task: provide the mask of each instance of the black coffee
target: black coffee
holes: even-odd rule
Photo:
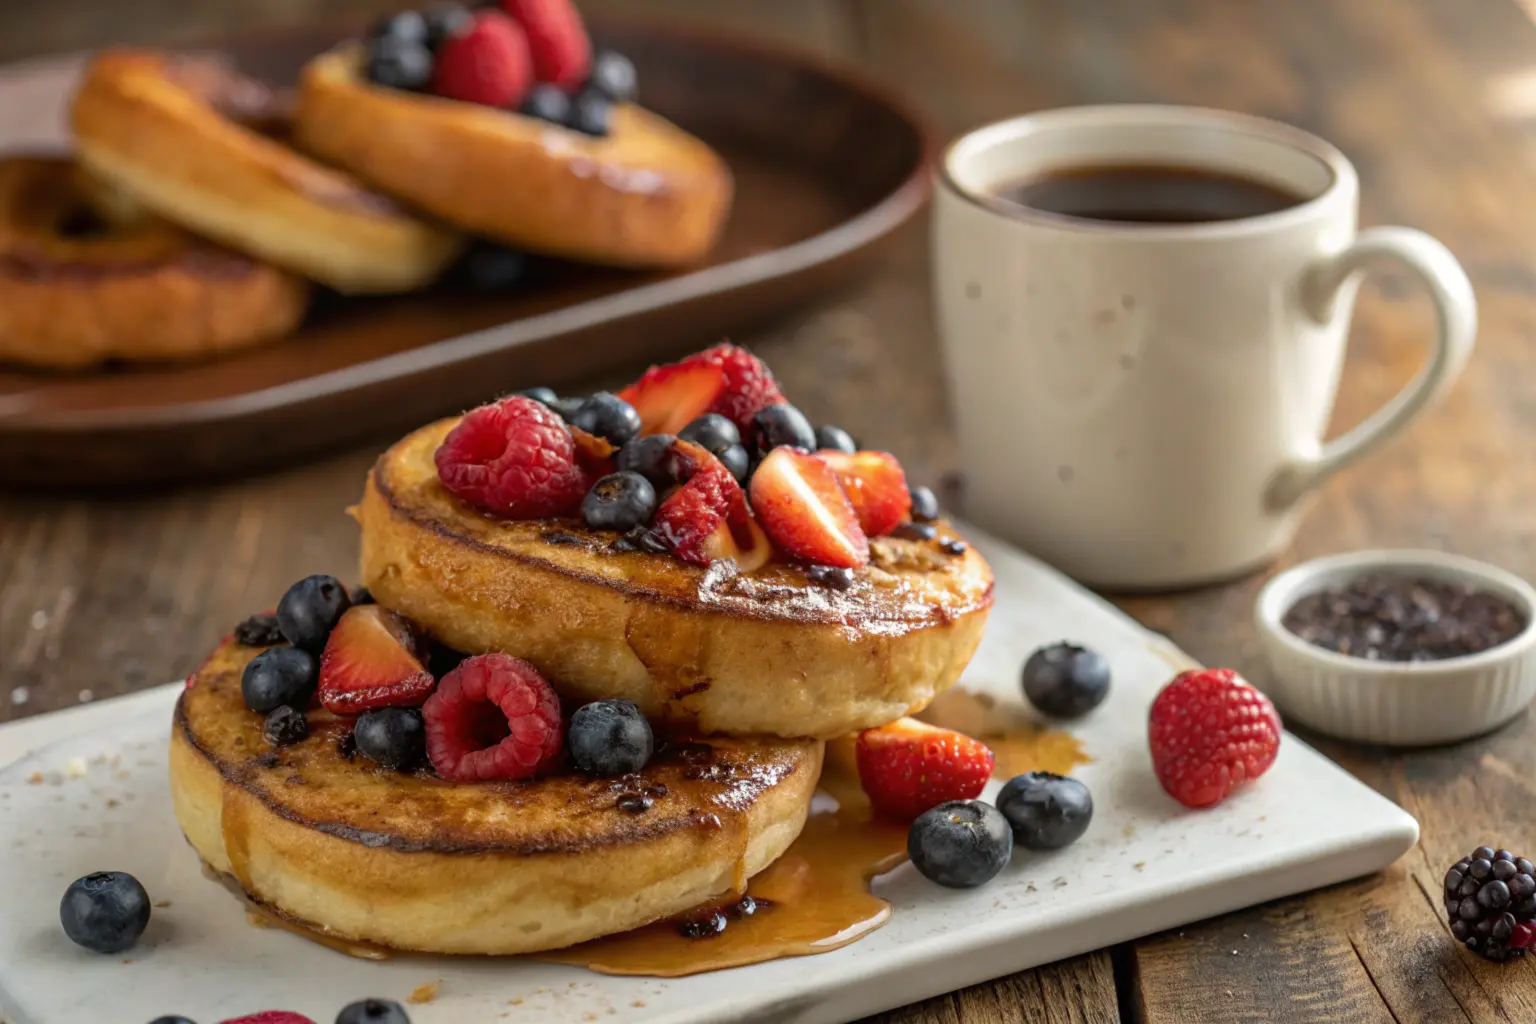
[[[994,191],[997,198],[1009,204],[1066,217],[1109,222],[1159,224],[1192,224],[1235,220],[1273,213],[1298,205],[1304,198],[1265,182],[1213,170],[1161,165],[1101,165],[1070,168],[1006,185]]]

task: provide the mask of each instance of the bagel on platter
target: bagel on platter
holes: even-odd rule
[[[325,166],[256,128],[272,119],[272,92],[216,59],[130,50],[110,50],[97,55],[85,71],[70,116],[80,159],[91,171],[116,184],[171,221],[346,293],[385,293],[415,290],[433,281],[459,254],[463,241],[460,234],[421,219],[345,173]]]
[[[159,218],[87,175],[71,158],[54,156],[13,156],[0,159],[0,362],[49,369],[80,369],[111,361],[191,359],[244,348],[287,335],[304,316],[310,291],[308,281],[197,237]]]

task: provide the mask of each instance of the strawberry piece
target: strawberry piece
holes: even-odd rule
[[[1230,669],[1207,669],[1181,672],[1160,691],[1152,704],[1149,722],[1149,741],[1154,771],[1168,795],[1190,808],[1215,806],[1240,787],[1260,777],[1275,762],[1283,726],[1271,701]]]
[[[539,82],[549,82],[567,89],[574,89],[588,78],[591,65],[591,47],[589,37],[578,12],[570,0],[501,0],[501,8],[520,23],[527,36],[534,70]]]
[[[854,569],[865,567],[869,560],[869,546],[855,510],[833,470],[820,457],[796,448],[774,448],[759,466],[751,481],[751,506],[774,545],[797,558],[817,564]]]
[[[752,571],[765,563],[771,555],[771,545],[752,515],[744,493],[734,477],[714,455],[693,442],[677,441],[672,448],[683,484],[660,505],[651,528],[681,559],[701,566],[726,557],[734,560],[741,571]]]
[[[426,638],[404,619],[376,604],[349,608],[332,631],[320,659],[318,696],[322,705],[337,714],[357,714],[380,707],[411,707],[421,705],[435,683],[425,664],[429,649]]]
[[[891,724],[860,733],[854,748],[861,786],[877,812],[897,820],[910,821],[943,802],[977,798],[991,776],[996,758],[986,745],[965,735],[904,717]]]
[[[868,537],[884,536],[911,517],[912,502],[903,469],[895,457],[885,452],[863,451],[850,454],[838,451],[822,451],[817,454],[835,473],[856,512],[861,527]]]
[[[616,456],[618,448],[605,438],[590,433],[577,427],[567,425],[573,440],[575,451],[575,460],[585,477],[588,491],[601,478],[613,472],[616,467]]]
[[[454,427],[433,456],[441,482],[455,496],[483,510],[512,519],[538,519],[575,513],[594,476],[580,465],[573,436],[559,416],[531,398],[513,396],[471,411]]]
[[[220,1024],[316,1024],[312,1019],[300,1014],[289,1011],[264,1011],[258,1013],[227,1020]]]
[[[477,15],[467,30],[446,40],[437,52],[431,90],[439,97],[505,109],[516,109],[526,97],[533,84],[535,66],[530,50],[530,41],[523,27],[505,14],[495,11],[483,11]]]
[[[721,396],[725,386],[725,373],[718,365],[701,362],[686,362],[678,364],[652,367],[634,384],[619,393],[619,397],[631,404],[641,416],[643,435],[660,433],[675,434],[711,409]]]
[[[440,776],[454,781],[511,780],[528,778],[555,768],[563,752],[564,731],[559,700],[547,682],[530,663],[499,652],[468,658],[446,675],[422,708],[429,758]]]

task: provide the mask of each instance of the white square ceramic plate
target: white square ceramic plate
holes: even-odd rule
[[[1087,835],[1070,849],[1047,855],[1020,854],[995,882],[976,891],[943,891],[905,864],[876,883],[896,911],[883,930],[836,952],[672,980],[614,977],[525,960],[403,957],[382,963],[353,960],[281,931],[254,929],[230,894],[204,877],[175,823],[163,777],[174,687],[0,727],[0,788],[0,1021],[4,1024],[132,1024],[175,1012],[206,1024],[262,1009],[294,1009],[326,1024],[348,1000],[374,995],[402,1000],[422,984],[440,983],[434,1001],[409,1008],[416,1024],[465,1024],[503,1019],[543,1022],[652,1021],[674,1024],[751,1021],[817,1024],[846,1021],[1022,969],[1263,901],[1368,873],[1392,862],[1417,840],[1415,820],[1295,738],[1287,735],[1274,768],[1257,784],[1214,810],[1191,813],[1165,796],[1152,776],[1145,741],[1146,711],[1157,689],[1187,658],[1101,601],[1011,548],[968,531],[995,568],[996,604],[984,642],[961,685],[1019,704],[1019,667],[1035,647],[1064,638],[1088,644],[1108,656],[1115,676],[1110,700],[1073,729],[1095,761],[1074,773],[1093,790],[1097,815]],[[60,930],[56,908],[69,880],[103,868],[131,871],[160,902],[144,940],[124,957],[100,957],[73,946]]]

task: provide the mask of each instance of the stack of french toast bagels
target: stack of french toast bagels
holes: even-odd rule
[[[315,56],[303,69],[296,93],[279,93],[216,58],[136,50],[103,51],[87,64],[69,109],[74,155],[0,157],[0,363],[47,369],[85,369],[109,362],[195,359],[280,339],[301,323],[315,285],[354,295],[411,292],[468,263],[470,277],[508,279],[528,252],[621,267],[673,267],[697,261],[712,247],[730,206],[733,179],[721,158],[702,142],[638,105],[635,66],[619,52],[595,51],[570,0],[501,0],[499,6],[472,9],[454,3],[392,15],[361,38]]]
[[[296,582],[270,611],[241,622],[189,681],[175,711],[170,761],[173,804],[185,834],[206,865],[268,913],[327,936],[400,950],[505,955],[551,950],[669,919],[733,896],[792,845],[806,822],[828,746],[895,728],[957,680],[977,646],[992,599],[991,571],[889,453],[861,449],[842,429],[811,426],[752,353],[724,343],[670,365],[653,367],[623,392],[564,398],[538,387],[416,430],[379,457],[352,512],[362,531],[358,586],[319,574]],[[876,810],[903,808],[922,779],[866,775],[860,747],[859,777]],[[970,795],[974,797],[992,770],[989,754]]]

